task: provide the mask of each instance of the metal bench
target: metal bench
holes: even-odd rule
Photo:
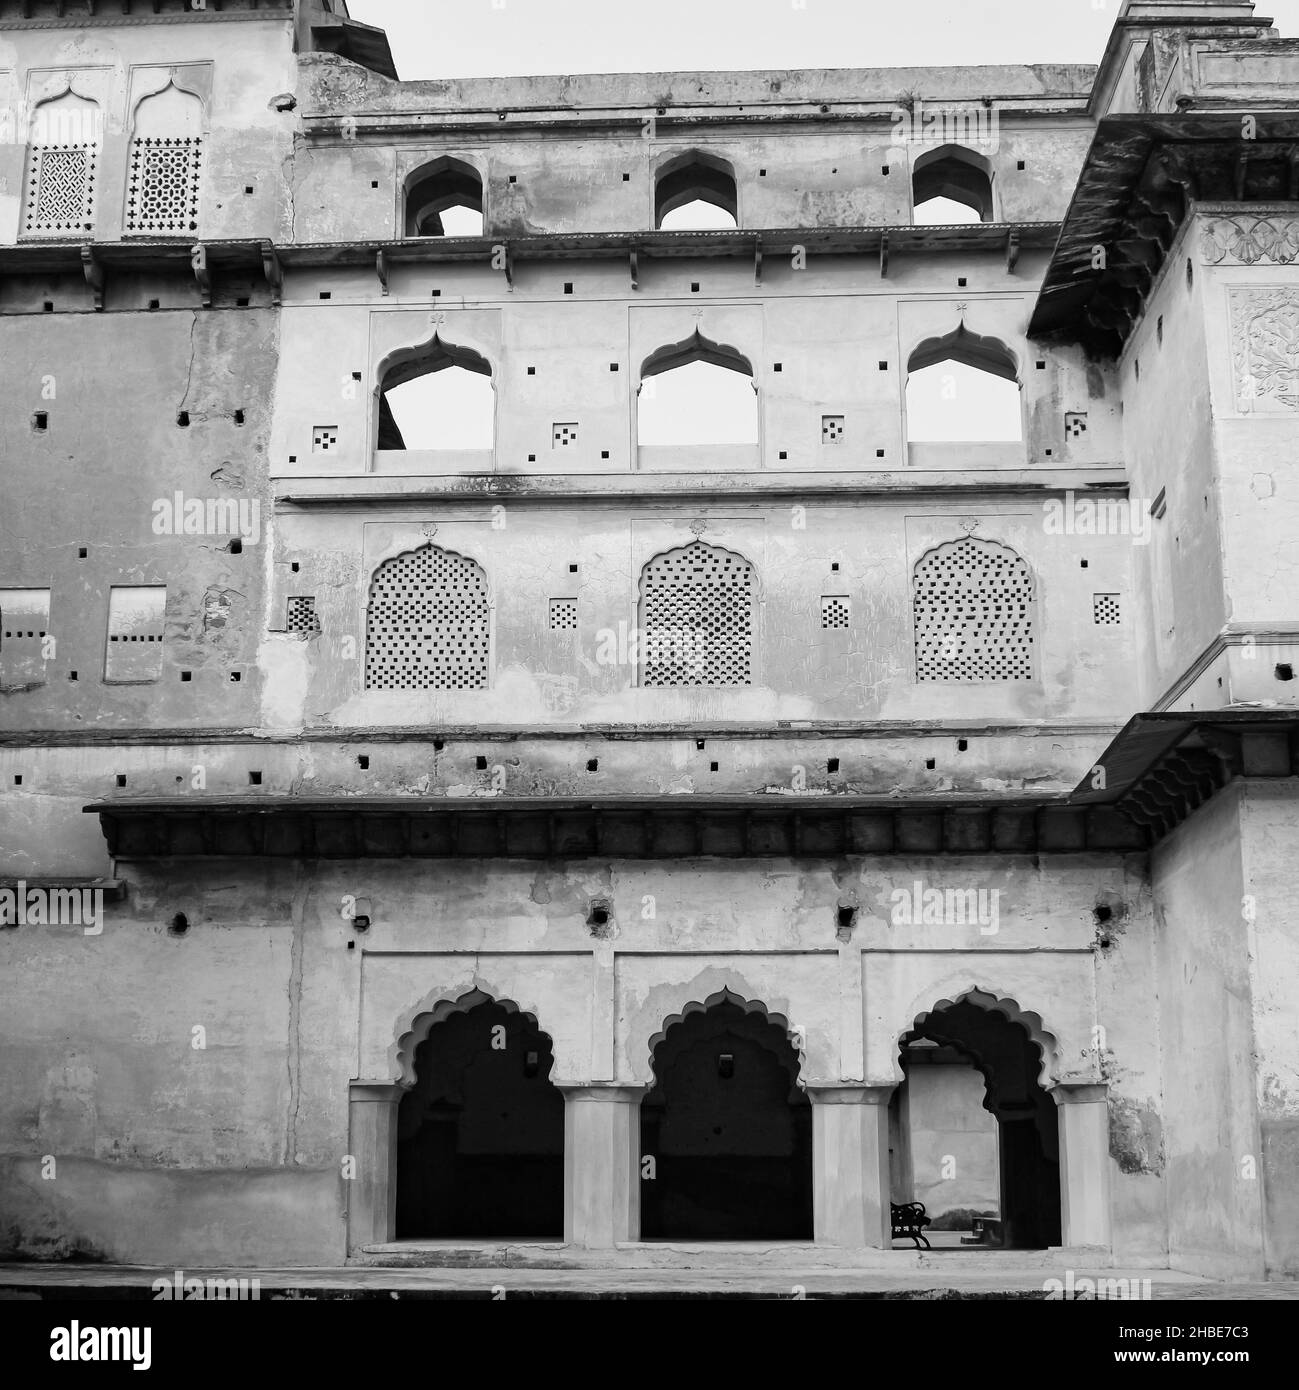
[[[930,1243],[923,1230],[931,1222],[922,1203],[913,1202],[903,1204],[891,1203],[892,1239],[910,1238],[914,1241],[916,1249],[931,1249]]]

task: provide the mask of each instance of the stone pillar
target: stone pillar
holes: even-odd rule
[[[1111,1246],[1109,1138],[1107,1088],[1104,1084],[1059,1084],[1052,1091],[1058,1110],[1062,1232],[1064,1246]]]
[[[397,1083],[352,1081],[349,1092],[348,1154],[354,1162],[354,1176],[346,1183],[347,1205],[347,1245],[349,1254],[366,1245],[391,1241],[395,1234],[396,1186],[396,1140],[398,1105],[404,1089]]]
[[[612,1249],[616,1244],[639,1240],[640,1130],[640,1104],[645,1088],[604,1083],[577,1085],[559,1082],[565,1101],[564,1198],[566,1244],[589,1249]]]
[[[813,1107],[814,1236],[816,1243],[851,1248],[891,1249],[891,1227],[888,1128],[888,1104],[894,1087],[849,1083],[827,1086],[809,1085],[806,1090]]]

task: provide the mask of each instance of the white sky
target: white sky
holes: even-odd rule
[[[656,0],[651,6],[626,0],[348,0],[352,17],[387,29],[402,79],[599,72],[897,66],[1037,62],[1097,62],[1118,12],[1120,0],[930,0],[899,6],[880,0]],[[1272,18],[1283,35],[1299,37],[1299,0],[1259,0],[1255,16]]]

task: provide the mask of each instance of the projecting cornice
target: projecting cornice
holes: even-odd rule
[[[182,857],[375,858],[527,858],[833,857],[848,854],[1013,854],[1141,851],[1146,845],[1141,832],[1111,808],[1084,809],[1041,798],[990,797],[983,800],[778,796],[681,796],[595,799],[405,798],[322,800],[291,797],[99,802],[83,809],[99,817],[111,854],[120,861]]]
[[[1299,110],[1250,113],[1218,111],[1156,116],[1114,116],[1100,121],[1041,288],[1029,328],[1029,337],[1081,343],[1094,357],[1117,357],[1122,351],[1175,240],[1191,212],[1207,204],[1229,205],[1232,214],[1299,217]]]
[[[1129,721],[1068,799],[1070,806],[1117,810],[1153,844],[1166,836],[1203,804],[1237,777],[1292,779],[1299,776],[1299,711],[1292,709],[1262,710],[1253,708],[1139,714]]]
[[[985,795],[699,794],[588,797],[397,796],[332,799],[279,795],[110,800],[83,807],[99,818],[112,856],[123,861],[199,857],[350,858],[793,858],[851,855],[1012,855],[1062,853],[1129,853],[1147,851],[1235,778],[1292,780],[1299,776],[1299,710],[1230,709],[1137,715],[1125,726],[1072,794],[1060,797],[990,793]]]

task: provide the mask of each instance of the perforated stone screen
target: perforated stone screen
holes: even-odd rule
[[[653,558],[642,571],[640,617],[644,649],[643,686],[717,686],[753,684],[755,581],[754,567],[741,556],[699,541]]]
[[[551,630],[577,630],[577,602],[575,598],[558,598],[549,600],[549,626]]]
[[[490,611],[486,573],[474,560],[430,546],[389,559],[379,566],[372,579],[367,614],[366,661],[366,688],[380,690],[451,690],[488,688]]]
[[[65,235],[80,234],[93,230],[95,193],[97,177],[98,145],[91,143],[32,146],[29,158],[26,206],[23,224],[24,233],[30,235]]]
[[[143,138],[132,140],[130,156],[126,231],[161,234],[188,234],[197,231],[201,159],[201,137]]]
[[[968,537],[943,545],[923,556],[912,576],[917,680],[952,682],[1024,681],[1033,679],[1033,580],[1026,562],[1012,550],[998,543]]]
[[[849,599],[845,596],[822,596],[821,601],[821,625],[823,629],[839,629],[848,627],[850,618]]]
[[[1116,625],[1121,623],[1120,599],[1118,594],[1093,594],[1093,613],[1095,625]]]
[[[315,607],[315,596],[295,596],[288,599],[287,606],[286,631],[292,634],[313,636],[321,630]]]

